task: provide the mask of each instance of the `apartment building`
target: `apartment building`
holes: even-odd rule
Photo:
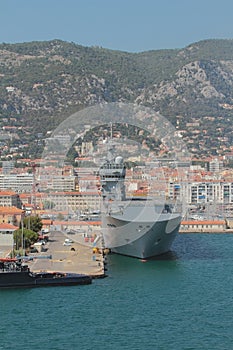
[[[194,204],[213,203],[229,204],[233,203],[233,182],[213,181],[209,181],[207,182],[199,182],[187,183],[189,182],[179,184],[177,183],[170,183],[168,190],[169,198],[173,200],[180,199],[185,202],[190,204]]]
[[[15,226],[19,226],[20,223],[24,214],[24,211],[18,208],[10,206],[11,207],[0,206],[0,223],[6,223],[11,224]]]
[[[101,198],[98,192],[89,192],[91,191],[84,192],[80,192],[73,191],[69,192],[53,192],[49,194],[48,199],[50,201],[54,203],[55,205],[55,210],[58,211],[70,211],[86,213],[98,210],[100,209],[100,202]]]
[[[77,177],[73,176],[55,176],[52,178],[51,189],[53,191],[62,191],[66,192],[73,191],[76,189],[77,185]]]
[[[17,192],[12,191],[8,190],[10,191],[0,191],[0,206],[5,206],[3,207],[9,206],[13,206],[17,208],[21,208],[22,206],[22,202],[21,202],[19,194],[15,193]]]
[[[34,179],[33,174],[24,173],[22,174],[0,174],[0,190],[10,190],[14,191],[18,193],[31,192],[32,190]]]

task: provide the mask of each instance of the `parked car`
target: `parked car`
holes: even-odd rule
[[[68,242],[64,242],[63,245],[64,246],[71,246],[72,243]]]
[[[72,240],[68,238],[64,240],[66,241],[64,242],[69,243],[73,243],[73,240]]]

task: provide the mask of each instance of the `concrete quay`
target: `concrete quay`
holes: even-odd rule
[[[86,274],[94,278],[98,278],[105,277],[105,259],[103,252],[101,239],[94,244],[93,242],[89,241],[81,234],[75,234],[69,235],[59,231],[52,231],[49,236],[49,241],[42,247],[44,248],[42,252],[30,254],[34,259],[28,262],[30,270],[34,272],[43,271],[52,271],[69,272]],[[74,242],[70,245],[63,245],[66,238],[70,239]],[[93,253],[95,247],[99,249]],[[46,257],[51,256],[51,259]]]

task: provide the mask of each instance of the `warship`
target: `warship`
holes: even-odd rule
[[[118,156],[107,159],[100,167],[99,171],[102,200],[102,229],[104,245],[114,253],[142,259],[146,259],[160,255],[168,252],[179,230],[181,219],[181,214],[173,210],[172,205],[159,202],[154,198],[144,197],[146,198],[126,198],[125,183],[126,169],[123,157]]]

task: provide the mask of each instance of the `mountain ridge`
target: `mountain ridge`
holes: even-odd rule
[[[183,136],[195,139],[191,129],[187,127],[187,123],[194,121],[199,122],[199,136],[203,133],[203,118],[210,116],[214,118],[214,123],[208,126],[208,136],[212,138],[217,129],[222,129],[216,136],[216,141],[209,144],[209,140],[202,149],[210,148],[213,154],[217,153],[217,148],[222,146],[228,150],[232,144],[233,68],[233,39],[213,39],[200,41],[189,45],[181,49],[173,49],[153,50],[136,53],[132,53],[97,47],[88,47],[56,39],[50,41],[10,44],[0,44],[0,118],[6,119],[17,117],[19,123],[29,125],[34,133],[43,132],[55,127],[70,114],[82,108],[102,102],[132,102],[151,107],[165,116],[175,125],[178,130],[183,130]],[[199,154],[201,150],[196,141],[191,148],[192,152]],[[221,141],[224,135],[226,141]]]

